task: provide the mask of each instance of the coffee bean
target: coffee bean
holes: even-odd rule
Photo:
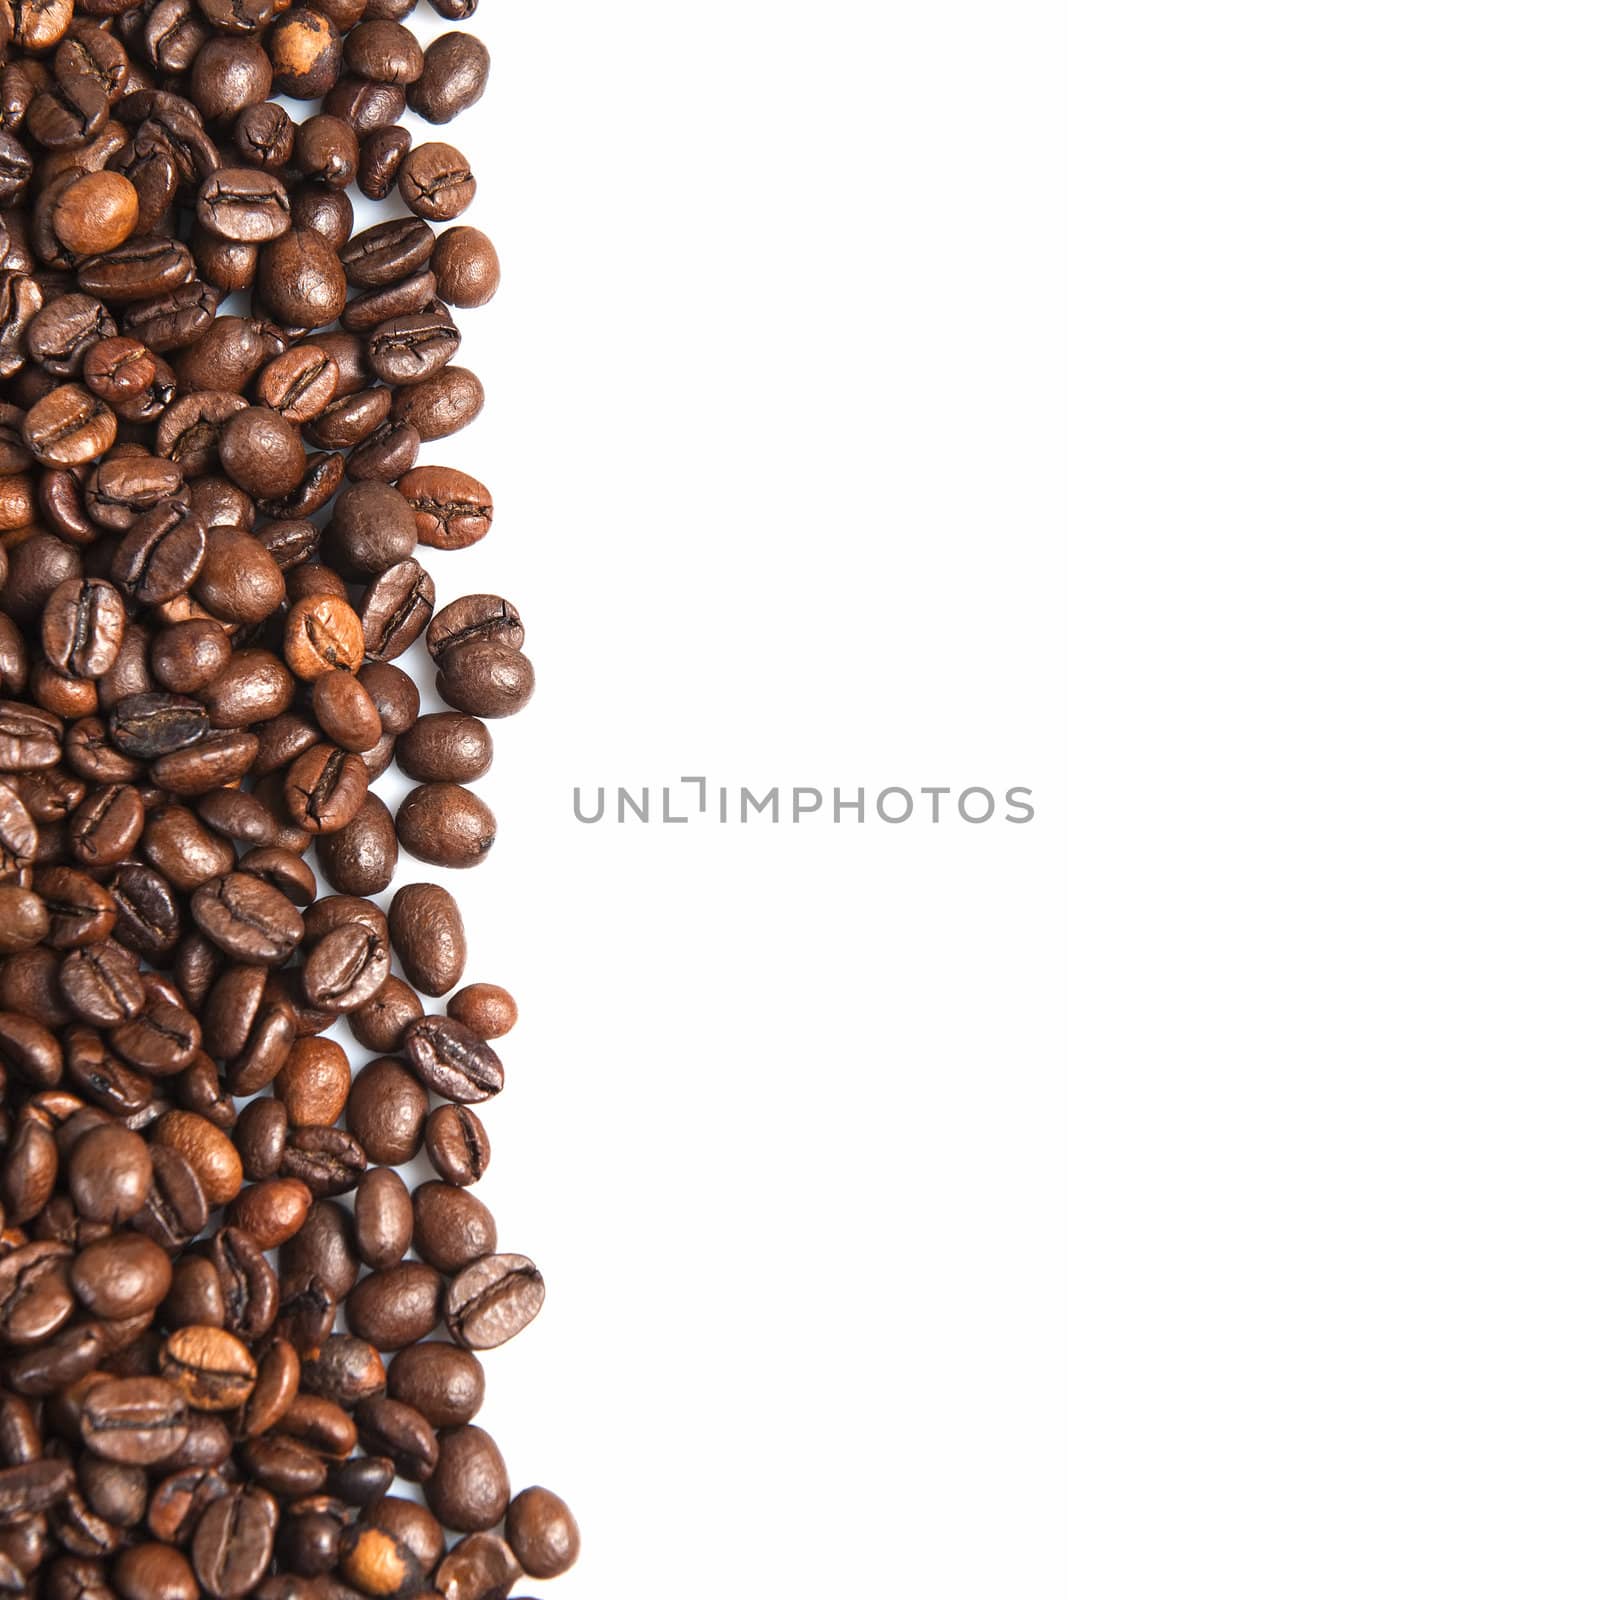
[[[389,924],[394,949],[409,980],[424,994],[441,996],[458,984],[466,965],[467,949],[465,929],[455,898],[439,885],[416,883],[401,887],[391,901]]]
[[[247,1403],[257,1377],[257,1366],[247,1347],[237,1337],[219,1326],[193,1326],[180,1328],[169,1334],[160,1351],[160,1375],[177,1386],[189,1407],[204,1411],[233,1410]]]
[[[458,783],[426,783],[412,790],[401,804],[395,819],[397,833],[403,846],[420,859],[436,865],[461,868],[479,865],[494,844],[498,828],[492,811],[474,792]]]
[[[453,306],[475,308],[487,304],[499,289],[501,273],[499,259],[492,240],[477,228],[464,225],[445,230],[437,240],[431,261],[441,299]]]
[[[408,103],[417,114],[432,123],[446,123],[477,102],[485,90],[489,72],[489,54],[483,43],[471,34],[456,32],[443,35],[430,44],[424,54],[422,69],[408,91]],[[458,16],[471,15],[470,11],[461,11]]]
[[[511,1254],[485,1256],[464,1269],[451,1280],[444,1297],[444,1315],[451,1337],[470,1350],[494,1348],[508,1341],[535,1319],[543,1305],[545,1290],[542,1275],[527,1257]]]
[[[346,1301],[346,1313],[352,1333],[384,1351],[397,1350],[428,1336],[440,1322],[445,1284],[439,1272],[420,1262],[407,1262],[369,1274],[358,1282]]]
[[[476,1104],[499,1093],[504,1083],[504,1070],[495,1050],[460,1023],[447,1017],[421,1018],[406,1030],[405,1047],[408,1059],[422,1081],[443,1098],[459,1104]]]
[[[472,642],[445,651],[441,657],[435,683],[441,696],[453,707],[478,716],[490,718],[509,716],[522,709],[531,697],[534,686],[533,668],[525,656],[510,646],[492,642]]]
[[[480,719],[464,713],[444,712],[424,715],[397,740],[396,757],[401,769],[411,777],[425,783],[467,784],[485,775],[493,764],[493,743],[490,731]]]
[[[234,1491],[206,1507],[194,1529],[192,1549],[195,1571],[202,1588],[216,1600],[244,1600],[265,1576],[270,1565],[278,1520],[277,1501],[263,1488],[251,1487]]]
[[[513,1586],[523,1575],[513,1552],[505,1539],[490,1533],[474,1533],[461,1540],[441,1561],[435,1573],[436,1586],[442,1600],[506,1600]]]
[[[506,1537],[520,1565],[533,1578],[545,1580],[562,1575],[576,1563],[580,1548],[578,1528],[567,1505],[551,1491],[537,1487],[524,1490],[511,1502],[506,1515]]]
[[[494,508],[491,494],[481,482],[462,471],[440,466],[421,466],[413,469],[400,478],[396,487],[413,508],[418,541],[427,547],[448,550],[468,547],[485,537],[491,528]]]
[[[138,1466],[150,1466],[172,1455],[183,1444],[189,1425],[183,1394],[170,1382],[155,1377],[109,1378],[94,1385],[83,1400],[80,1427],[84,1445],[97,1455],[113,1461]]]
[[[355,1194],[354,1221],[356,1248],[363,1262],[374,1269],[394,1266],[404,1257],[412,1242],[413,1216],[411,1201],[404,1181],[389,1168],[377,1168],[366,1173],[357,1186]]]
[[[425,1128],[425,1147],[430,1161],[440,1176],[448,1182],[463,1187],[470,1186],[483,1176],[490,1160],[490,1146],[487,1133],[478,1117],[466,1106],[444,1105],[430,1113]]]
[[[492,1214],[478,1198],[466,1190],[442,1181],[419,1184],[412,1197],[414,1216],[414,1249],[422,1259],[446,1274],[453,1274],[480,1257],[493,1253],[497,1246],[497,1228]]]
[[[465,1532],[482,1532],[497,1525],[506,1514],[510,1498],[509,1479],[503,1458],[489,1433],[471,1424],[447,1430],[439,1436],[437,1464],[423,1487],[429,1506],[445,1527]]]

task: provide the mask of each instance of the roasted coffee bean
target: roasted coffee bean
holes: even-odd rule
[[[495,1221],[485,1204],[466,1190],[444,1182],[429,1182],[419,1185],[412,1197],[414,1216],[414,1249],[421,1258],[447,1275],[455,1273],[479,1257],[493,1253],[498,1243]]]
[[[484,718],[507,717],[522,709],[533,695],[534,671],[526,657],[510,646],[491,642],[473,642],[443,652],[435,682],[442,699],[458,709]]]
[[[290,228],[289,196],[282,182],[271,172],[255,166],[220,167],[205,178],[196,196],[196,216],[203,227],[229,241],[258,245],[283,236]]]
[[[285,597],[283,573],[263,544],[245,529],[215,526],[207,534],[205,556],[193,586],[194,597],[215,617],[226,623],[253,624],[272,616]],[[266,468],[274,459],[269,440],[283,420],[264,408],[248,408],[232,417],[222,430],[223,455],[230,457],[230,441],[238,437],[244,441],[232,455],[235,466],[247,475]],[[242,426],[243,432],[236,437],[231,430]],[[238,480],[249,488],[243,476]]]
[[[403,201],[416,215],[430,221],[449,221],[459,216],[468,208],[476,194],[476,180],[467,160],[456,147],[442,142],[431,142],[414,147],[403,162],[398,181],[398,190]]]
[[[191,909],[198,925],[217,945],[236,960],[265,965],[279,965],[293,953],[304,935],[304,921],[286,896],[264,880],[249,874],[236,872],[204,884],[191,899]]]
[[[397,1536],[377,1527],[358,1524],[346,1530],[342,1537],[339,1570],[344,1579],[358,1592],[375,1600],[412,1600],[423,1591],[427,1578],[414,1553]]]
[[[489,56],[486,47],[475,36],[462,32],[452,32],[439,37],[425,50],[422,69],[407,91],[410,108],[430,123],[441,124],[449,121],[476,102],[484,93],[489,73]],[[463,11],[458,16],[471,15],[470,11]]]
[[[133,1219],[145,1205],[153,1179],[152,1158],[144,1138],[115,1125],[94,1129],[77,1142],[68,1161],[68,1178],[73,1200],[81,1216],[100,1222],[123,1223]]]
[[[480,1119],[467,1106],[444,1105],[431,1112],[425,1126],[425,1146],[428,1157],[435,1169],[447,1182],[464,1187],[475,1183],[486,1171],[490,1157],[489,1139]]]
[[[487,983],[476,983],[463,988],[452,997],[447,1007],[448,1014],[470,1028],[482,1038],[493,1040],[511,1031],[516,1025],[518,1010],[514,997],[503,986]]]
[[[420,1262],[407,1262],[369,1274],[358,1282],[346,1301],[346,1312],[351,1332],[383,1351],[398,1350],[428,1336],[438,1324],[443,1311],[445,1281],[436,1270]],[[498,1326],[492,1317],[483,1325]]]
[[[383,200],[391,194],[398,180],[400,170],[412,146],[412,137],[408,130],[391,124],[374,127],[361,140],[358,156],[356,183],[362,194],[373,201]]]
[[[425,466],[412,469],[399,479],[397,488],[413,509],[419,543],[435,549],[459,549],[475,544],[489,532],[493,518],[493,499],[486,487],[468,474],[447,467]]]
[[[414,559],[406,558],[380,573],[369,589],[360,618],[366,655],[374,660],[390,662],[404,652],[421,634],[433,613],[435,593],[433,580]]]
[[[306,344],[289,349],[265,365],[257,379],[257,393],[260,403],[278,412],[285,420],[298,426],[312,421],[324,411],[334,398],[338,380],[338,367],[318,345]]]
[[[356,1039],[368,1049],[390,1055],[403,1048],[404,1034],[410,1023],[421,1017],[424,1009],[415,991],[402,979],[391,974],[370,1001],[350,1014],[349,1021]],[[364,1116],[370,1133],[377,1133],[378,1091],[363,1095]],[[391,1062],[387,1071],[393,1072],[398,1064]]]
[[[389,913],[390,937],[407,979],[422,993],[434,996],[446,994],[460,982],[467,958],[466,935],[459,908],[452,894],[436,884],[416,883],[404,885],[394,894]]]
[[[189,1407],[203,1411],[233,1410],[247,1403],[257,1377],[257,1366],[247,1347],[238,1338],[220,1326],[190,1326],[177,1329],[162,1344],[160,1356],[160,1375],[177,1386]]]
[[[442,608],[418,551],[474,545],[493,525],[489,488],[456,468],[417,465],[423,445],[464,427],[485,403],[449,307],[485,305],[501,278],[494,244],[471,226],[434,232],[474,199],[468,155],[396,125],[406,107],[446,122],[483,93],[488,52],[461,32],[423,46],[402,24],[415,0],[32,0],[0,6],[0,376],[13,380],[0,412],[0,1089],[0,1591],[83,1600],[506,1600],[518,1573],[510,1544],[484,1531],[509,1508],[504,1462],[474,1424],[484,1371],[466,1347],[493,1347],[534,1317],[544,1285],[527,1258],[497,1254],[496,1223],[470,1190],[488,1164],[488,1134],[468,1106],[498,1093],[505,1071],[490,1043],[516,1020],[506,991],[473,984],[431,1018],[416,991],[447,995],[465,976],[466,933],[455,899],[437,884],[403,886],[383,910],[402,846],[437,864],[470,865],[494,842],[494,816],[464,785],[490,769],[489,718],[520,709],[534,685],[515,608],[474,594]],[[423,717],[419,685],[395,662],[425,633],[448,710]],[[411,215],[354,232],[353,187],[374,200],[398,192]],[[417,785],[395,817],[371,786],[395,758]],[[327,1032],[342,1014],[374,1058],[357,1073]],[[440,1180],[410,1188],[396,1171],[424,1145]],[[550,1517],[552,1550],[531,1558],[553,1572],[577,1545]],[[420,1483],[435,1509],[386,1497],[397,1472]],[[324,98],[297,120],[270,97]],[[475,0],[434,0],[438,15],[468,17]],[[469,1535],[448,1553],[444,1523]]]
[[[460,868],[478,865],[492,848],[498,828],[492,811],[473,791],[457,783],[425,783],[409,792],[396,814],[395,821],[400,843],[417,858],[435,865]]]
[[[347,293],[344,270],[336,251],[321,234],[303,226],[294,228],[262,247],[258,264],[257,291],[264,309],[286,327],[314,329],[335,321],[344,309]]]
[[[453,306],[475,308],[487,304],[499,289],[501,271],[497,253],[491,239],[477,228],[461,225],[445,230],[438,238],[431,261],[441,299]]]
[[[245,1600],[269,1570],[278,1523],[277,1501],[263,1488],[248,1486],[211,1503],[200,1516],[193,1535],[192,1554],[197,1577],[205,1592],[216,1600]]]
[[[396,757],[403,772],[420,782],[466,784],[484,776],[493,764],[493,744],[491,732],[479,718],[461,712],[445,712],[425,714],[397,740]]]
[[[175,1250],[199,1234],[208,1219],[208,1198],[196,1169],[179,1150],[156,1145],[151,1148],[152,1180],[143,1208],[132,1220],[132,1225],[166,1249]],[[173,1112],[165,1115],[193,1115]]]
[[[243,1180],[242,1168],[237,1151],[225,1134],[203,1118],[187,1111],[173,1110],[165,1113],[156,1123],[153,1130],[153,1140],[182,1158],[192,1170],[209,1205],[216,1206],[227,1204],[238,1194]]]
[[[434,1575],[436,1588],[442,1600],[506,1600],[513,1586],[523,1575],[513,1552],[505,1539],[491,1533],[474,1533],[459,1541],[440,1563]]]
[[[350,283],[364,290],[399,282],[427,266],[435,247],[435,237],[425,221],[413,218],[378,223],[354,237],[341,252],[341,259]]]
[[[562,1575],[574,1565],[580,1552],[580,1538],[576,1523],[567,1505],[551,1491],[536,1487],[522,1491],[511,1503],[506,1514],[506,1538],[524,1572],[537,1579],[546,1580]]]
[[[476,1104],[499,1093],[504,1083],[504,1070],[496,1052],[462,1024],[450,1018],[433,1016],[420,1019],[407,1029],[405,1047],[408,1060],[423,1082],[443,1098],[459,1104]]]
[[[287,1176],[301,1181],[310,1193],[319,1198],[347,1193],[356,1186],[367,1167],[365,1152],[359,1142],[345,1130],[326,1126],[309,1126],[294,1129],[289,1136],[280,1169]]]
[[[192,1565],[181,1552],[169,1545],[151,1541],[128,1548],[119,1553],[113,1567],[113,1581],[117,1594],[125,1600],[198,1600],[199,1588]]]
[[[437,1461],[423,1488],[429,1505],[444,1527],[466,1532],[483,1532],[499,1524],[506,1513],[510,1498],[510,1484],[504,1460],[489,1433],[471,1424],[447,1430],[438,1436]]]
[[[263,1250],[275,1249],[299,1230],[310,1208],[312,1196],[306,1185],[297,1178],[273,1178],[242,1189],[230,1205],[228,1211],[229,1230],[247,1235]]]
[[[137,956],[119,944],[109,942],[80,948],[67,954],[61,965],[59,979],[62,995],[75,1013],[85,1022],[98,1026],[112,1026],[136,1017],[144,1009],[145,999]]]
[[[93,1453],[115,1462],[148,1467],[170,1456],[182,1445],[189,1426],[183,1394],[172,1384],[154,1376],[103,1380],[92,1387],[83,1400],[80,1427],[84,1444]]]
[[[450,1281],[444,1297],[444,1312],[447,1328],[456,1341],[470,1350],[495,1348],[509,1340],[536,1318],[544,1302],[545,1288],[541,1274],[529,1259],[516,1253],[486,1256],[461,1271]]]

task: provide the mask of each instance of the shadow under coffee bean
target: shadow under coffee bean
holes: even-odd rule
[[[516,1024],[515,997],[468,974],[468,928],[445,884],[409,883],[381,907],[404,852],[445,869],[471,868],[493,853],[498,823],[473,788],[495,757],[490,722],[523,709],[535,686],[516,605],[495,594],[440,599],[433,560],[491,535],[490,487],[431,454],[486,404],[457,313],[492,301],[502,275],[493,242],[469,220],[479,181],[452,121],[487,92],[489,52],[459,28],[423,46],[406,24],[418,0],[100,0],[0,8],[0,335],[0,1587],[49,1599],[502,1600],[521,1582],[566,1572],[580,1548],[571,1511],[547,1488],[516,1489],[488,1430],[481,1360],[539,1316],[546,1283],[473,1191],[492,1159],[488,1106],[507,1078],[497,1041]],[[420,689],[396,661],[421,639],[446,710],[422,715]],[[413,785],[393,814],[371,785],[393,762]],[[355,230],[352,189],[405,214]],[[328,1032],[342,1018],[369,1056],[354,1063]],[[394,1168],[420,1156],[437,1175],[412,1190]],[[477,0],[428,0],[452,23],[471,17]]]

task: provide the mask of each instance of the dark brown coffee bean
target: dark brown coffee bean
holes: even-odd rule
[[[508,1341],[535,1319],[544,1302],[544,1280],[529,1258],[513,1254],[488,1255],[464,1269],[450,1281],[445,1296],[444,1312],[447,1327],[455,1341],[472,1350],[494,1348]]]
[[[425,1480],[434,1469],[439,1457],[439,1442],[433,1426],[418,1411],[388,1396],[377,1396],[359,1402],[355,1414],[361,1443],[369,1453],[393,1459],[399,1476],[416,1481]]]
[[[504,1460],[490,1435],[474,1425],[447,1430],[439,1436],[437,1465],[425,1483],[425,1494],[431,1509],[446,1527],[465,1532],[482,1532],[497,1525],[505,1515],[510,1498],[509,1479]]]
[[[429,783],[418,786],[407,795],[396,814],[396,828],[401,844],[413,855],[432,864],[460,868],[478,865],[493,846],[498,828],[492,811],[473,791],[457,783]]]
[[[71,1271],[73,1290],[90,1314],[109,1320],[135,1316],[154,1309],[166,1295],[171,1281],[171,1267],[165,1252],[140,1233],[118,1233],[90,1245],[76,1258]]]
[[[294,1129],[288,1139],[282,1163],[283,1175],[300,1180],[312,1195],[321,1198],[347,1193],[356,1186],[368,1166],[365,1153],[359,1142],[345,1130],[327,1126],[307,1126]]]
[[[476,228],[463,225],[448,229],[439,236],[431,262],[441,299],[453,306],[473,308],[487,304],[498,291],[501,273],[497,252],[488,236]]]
[[[407,1056],[421,1080],[444,1099],[460,1104],[477,1104],[499,1093],[504,1083],[504,1070],[496,1052],[463,1025],[447,1017],[425,1017],[408,1027],[405,1043]]]
[[[435,1574],[435,1583],[442,1600],[506,1600],[513,1586],[523,1575],[506,1539],[490,1533],[473,1533],[457,1543],[441,1562]]]
[[[389,1168],[377,1168],[366,1172],[355,1189],[354,1220],[356,1248],[364,1263],[373,1269],[394,1266],[404,1257],[411,1244],[413,1229],[411,1200],[404,1181]]]
[[[440,1176],[448,1182],[463,1187],[470,1186],[484,1175],[490,1160],[490,1143],[482,1122],[467,1106],[444,1105],[430,1113],[425,1129],[425,1147],[430,1161]]]
[[[460,1270],[479,1257],[493,1253],[497,1247],[497,1228],[492,1214],[478,1198],[466,1190],[444,1182],[429,1182],[419,1185],[412,1197],[414,1216],[414,1249],[421,1258],[448,1275]]]
[[[351,1332],[383,1351],[398,1350],[430,1335],[440,1320],[445,1283],[438,1271],[419,1262],[408,1262],[367,1275],[356,1284],[345,1305]]]
[[[457,904],[450,892],[435,884],[417,883],[405,885],[394,894],[389,913],[390,933],[394,949],[407,977],[422,993],[435,996],[443,995],[459,983],[466,964],[467,946],[464,924]]]
[[[437,466],[422,466],[407,472],[396,485],[413,509],[419,542],[434,549],[460,549],[476,543],[488,533],[493,520],[493,500],[488,490],[477,479],[454,469]]]
[[[264,965],[277,965],[288,959],[303,938],[304,922],[292,904],[281,892],[260,879],[245,873],[232,873],[203,885],[191,902],[191,911],[202,930],[235,960]]]
[[[200,1517],[193,1536],[192,1553],[197,1577],[205,1592],[216,1600],[245,1600],[269,1570],[278,1523],[277,1502],[266,1490],[250,1486],[210,1503]]]
[[[175,1149],[153,1145],[151,1152],[153,1175],[143,1208],[132,1220],[132,1225],[165,1249],[175,1250],[200,1233],[208,1218],[207,1197],[194,1167]],[[189,1113],[169,1113],[168,1115],[193,1115]]]
[[[490,731],[480,719],[458,711],[425,714],[397,741],[396,758],[402,770],[419,782],[467,784],[485,775],[493,763],[493,743]]]
[[[357,167],[357,186],[365,197],[376,201],[386,199],[394,190],[402,166],[412,146],[412,136],[408,130],[391,124],[376,127],[365,134],[360,143]]]
[[[398,188],[402,200],[416,215],[430,221],[451,221],[465,211],[476,194],[476,180],[464,155],[452,145],[431,141],[413,148],[404,161],[399,175]]]
[[[425,50],[422,70],[407,92],[410,107],[428,122],[438,124],[446,123],[475,103],[483,94],[489,76],[489,54],[483,43],[472,34],[454,32],[441,35]]]
[[[534,692],[534,670],[525,656],[509,646],[488,642],[475,642],[444,651],[436,678],[437,691],[450,705],[481,717],[494,718],[512,715],[524,707]]]
[[[423,1015],[423,1007],[415,991],[402,979],[391,974],[370,1002],[349,1015],[350,1026],[358,1041],[368,1049],[391,1054],[403,1048],[404,1034],[410,1023]]]
[[[291,820],[313,834],[335,831],[352,822],[366,796],[369,779],[366,770],[355,756],[332,745],[317,745],[296,759],[287,772],[283,796]]]
[[[302,426],[318,417],[334,399],[338,380],[338,367],[321,347],[314,344],[305,344],[287,350],[264,367],[257,378],[257,394],[262,404],[278,412],[289,422]]]
[[[333,247],[320,234],[298,226],[262,247],[259,259],[257,287],[264,309],[287,327],[313,329],[335,321],[344,309],[347,291],[343,266]]]
[[[353,820],[339,831],[319,836],[315,844],[318,863],[332,887],[340,893],[355,895],[375,895],[390,885],[398,861],[398,841],[391,815],[381,799],[370,792]],[[382,989],[382,984],[358,1006],[347,1009],[364,1009]]]
[[[446,437],[466,426],[480,414],[485,398],[482,384],[475,374],[465,367],[447,366],[435,375],[398,391],[391,412],[395,421],[415,426],[424,443]]]
[[[281,181],[271,172],[255,166],[221,167],[206,177],[196,196],[196,215],[203,227],[227,240],[258,245],[282,237],[290,228],[289,197]]]
[[[137,1016],[145,1006],[145,994],[140,980],[138,958],[120,944],[106,943],[76,949],[62,961],[59,977],[62,994],[71,1008],[83,1021],[98,1026],[113,1026]]]
[[[63,1328],[76,1309],[69,1278],[71,1251],[67,1245],[43,1239],[19,1246],[0,1262],[0,1337],[10,1346],[35,1345],[51,1338]]]
[[[182,1444],[189,1427],[183,1396],[172,1383],[151,1376],[120,1379],[108,1379],[94,1385],[84,1399],[80,1425],[84,1445],[95,1454],[116,1462],[148,1467],[172,1455]]]
[[[341,251],[341,259],[350,283],[364,290],[399,282],[426,267],[435,247],[434,235],[426,222],[415,217],[376,224],[354,237]]]
[[[580,1552],[579,1530],[567,1505],[550,1490],[534,1487],[517,1494],[506,1513],[506,1537],[520,1565],[533,1578],[545,1580],[562,1575],[574,1565]]]
[[[199,1588],[192,1566],[182,1552],[164,1543],[151,1542],[133,1546],[120,1552],[113,1567],[113,1581],[117,1593],[124,1600],[198,1600]]]
[[[106,1126],[87,1133],[74,1147],[68,1163],[68,1178],[73,1200],[81,1216],[97,1221],[120,1224],[132,1220],[144,1206],[153,1180],[152,1158],[143,1138],[118,1126]]]

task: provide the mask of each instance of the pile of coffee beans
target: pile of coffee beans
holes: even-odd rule
[[[401,848],[438,867],[471,867],[494,846],[495,817],[469,786],[491,766],[490,720],[519,711],[534,688],[515,606],[475,593],[442,605],[418,551],[462,549],[490,532],[491,493],[469,474],[418,456],[477,417],[484,402],[451,308],[483,306],[499,285],[494,245],[461,218],[477,189],[466,155],[401,123],[445,124],[483,95],[489,53],[459,30],[422,45],[405,23],[418,0],[0,0],[0,1595],[129,1600],[506,1600],[523,1577],[556,1577],[575,1561],[579,1535],[564,1502],[542,1487],[513,1496],[500,1450],[475,1420],[485,1397],[480,1351],[500,1346],[538,1316],[546,1289],[532,1259],[501,1247],[494,1218],[472,1191],[491,1155],[478,1108],[505,1082],[495,1041],[517,1020],[509,992],[465,978],[467,939],[455,897],[430,881],[391,889]],[[394,815],[370,786],[393,762],[415,784]],[[351,186],[393,214],[355,232]],[[424,688],[397,661],[419,640],[433,662]],[[345,1028],[370,1056],[357,1069],[330,1030]],[[446,19],[467,18],[477,0],[429,0]],[[412,1186],[394,1169],[423,1158],[436,1176]]]

